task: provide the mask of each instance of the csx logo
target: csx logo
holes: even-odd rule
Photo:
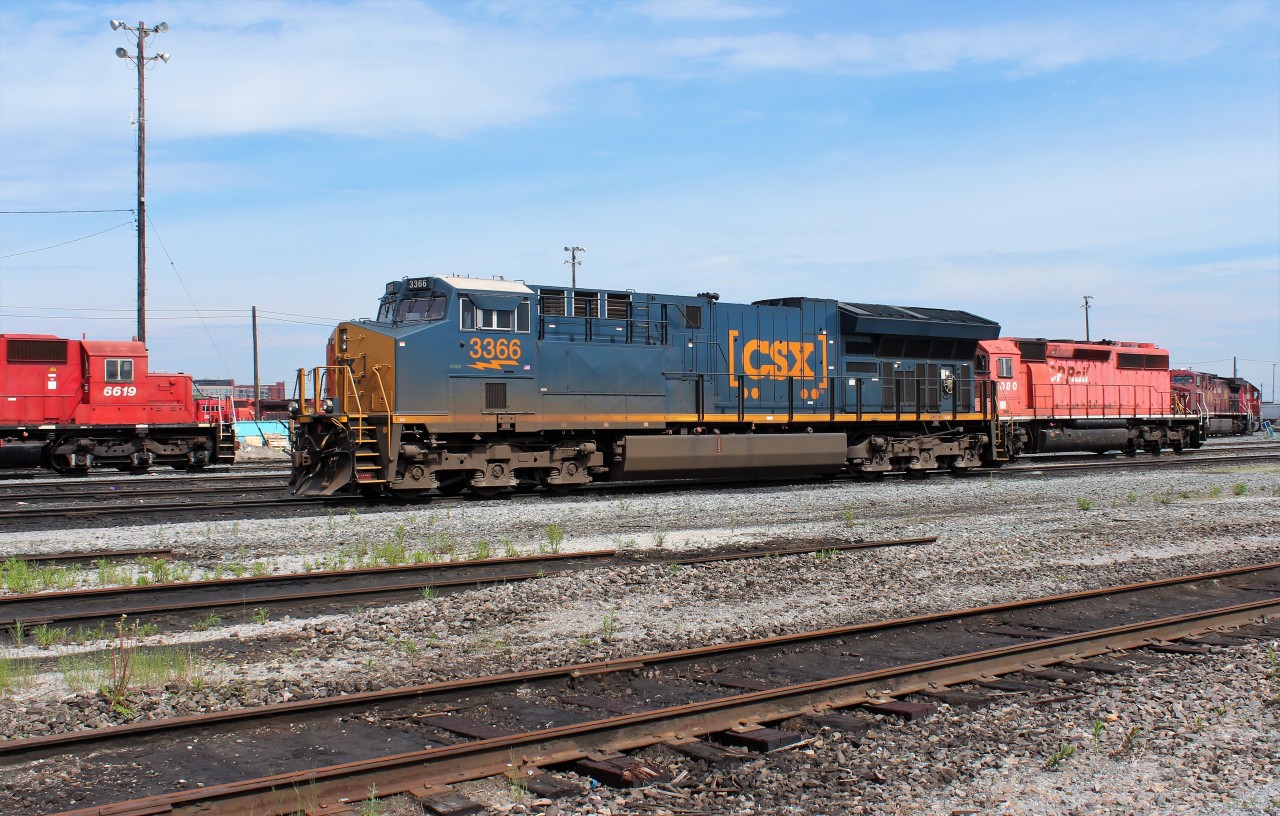
[[[738,373],[749,379],[764,379],[785,380],[789,378],[817,380],[820,376],[813,368],[816,358],[817,346],[814,342],[753,339],[740,343],[738,330],[730,330],[729,334],[730,356],[730,384],[736,386]],[[826,347],[821,348],[823,359],[820,364],[824,374],[826,368],[825,361]],[[825,380],[819,387],[825,387]]]

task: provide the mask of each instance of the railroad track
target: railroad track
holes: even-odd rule
[[[408,794],[426,802],[456,798],[447,785],[507,773],[518,775],[529,790],[556,788],[540,769],[574,762],[576,770],[617,786],[662,779],[663,770],[622,753],[658,743],[702,759],[728,761],[743,758],[742,748],[769,750],[802,740],[787,724],[797,716],[856,730],[855,708],[915,717],[931,704],[902,699],[916,694],[971,705],[993,694],[1062,694],[1063,685],[1136,669],[1128,649],[1198,652],[1251,639],[1280,637],[1280,627],[1264,622],[1280,613],[1280,562],[1262,565],[1004,604],[658,654],[639,654],[606,661],[161,720],[0,743],[0,762],[77,768],[76,782],[47,793],[44,807],[78,806],[68,814],[221,814],[350,813],[370,795]],[[143,755],[148,774],[123,781],[120,774]],[[265,763],[277,772],[248,778]]]
[[[269,489],[283,489],[287,484],[289,476],[287,472],[274,472],[265,474],[243,475],[230,474],[204,477],[174,477],[158,480],[98,480],[86,482],[63,481],[35,486],[0,485],[0,502],[40,503],[108,499],[112,500],[172,496],[178,494],[206,494],[211,495]]]
[[[129,504],[103,504],[99,500],[86,506],[30,507],[0,510],[0,519],[22,524],[53,520],[66,527],[78,522],[93,523],[110,518],[133,524],[172,522],[176,516],[195,515],[203,519],[211,515],[228,518],[250,515],[250,511],[314,514],[340,508],[360,507],[370,510],[391,510],[428,503],[434,507],[445,507],[468,501],[483,500],[473,496],[446,497],[433,495],[414,500],[373,502],[358,496],[291,497],[283,483],[277,488],[252,489],[214,486],[203,491],[212,494],[226,493],[241,496],[267,492],[270,498],[242,498],[231,501],[206,501],[144,502]],[[1041,477],[1092,471],[1190,467],[1280,462],[1280,447],[1274,451],[1222,456],[1191,453],[1133,457],[1124,456],[1090,461],[1053,464],[1048,461],[1016,462],[1000,469],[976,469],[965,474],[967,478],[982,476],[1006,478]],[[686,486],[687,482],[650,482],[646,483],[599,483],[585,486],[579,492],[588,493],[603,490],[619,494],[643,494],[670,490],[673,485]],[[698,489],[728,489],[764,484],[758,480],[698,481]],[[549,495],[540,492],[532,494],[502,494],[501,501],[543,501]],[[170,495],[175,492],[157,488],[157,493],[124,492],[119,495],[123,499]],[[199,488],[177,491],[186,496],[201,496]]]
[[[613,550],[376,567],[350,570],[301,573],[0,596],[0,630],[12,640],[15,632],[41,625],[56,626],[85,625],[126,615],[132,620],[155,623],[158,628],[169,630],[183,628],[189,616],[216,610],[224,614],[227,624],[250,619],[258,608],[286,608],[296,617],[301,609],[311,613],[348,608],[353,600],[391,602],[419,597],[425,588],[444,594],[455,591],[585,569],[660,564],[690,565],[821,552],[932,544],[936,537],[877,541],[821,540],[804,546],[761,548],[693,557],[635,557]]]

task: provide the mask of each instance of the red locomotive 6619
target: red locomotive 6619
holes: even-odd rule
[[[156,463],[184,469],[234,460],[233,415],[228,411],[197,404],[190,375],[149,373],[147,350],[142,342],[71,340],[48,335],[0,334],[0,467],[46,467],[65,473],[83,473],[93,466],[113,466],[123,470],[144,470]]]

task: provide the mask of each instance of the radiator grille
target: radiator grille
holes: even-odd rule
[[[485,383],[485,410],[494,411],[503,411],[507,410],[507,383]]]
[[[7,343],[7,363],[22,362],[66,364],[67,360],[67,340],[23,339],[10,339]]]

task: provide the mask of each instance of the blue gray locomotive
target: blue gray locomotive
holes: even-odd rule
[[[425,491],[490,493],[536,488],[565,491],[592,481],[849,473],[874,478],[894,470],[918,477],[937,469],[967,469],[1002,458],[992,397],[973,376],[977,341],[998,337],[999,324],[963,311],[898,307],[799,297],[740,304],[721,302],[713,292],[691,296],[533,285],[513,281],[434,276],[388,282],[376,318],[341,323],[330,338],[327,365],[299,372],[300,403],[294,409],[292,490],[300,495],[328,495],[341,490],[412,497]]]

